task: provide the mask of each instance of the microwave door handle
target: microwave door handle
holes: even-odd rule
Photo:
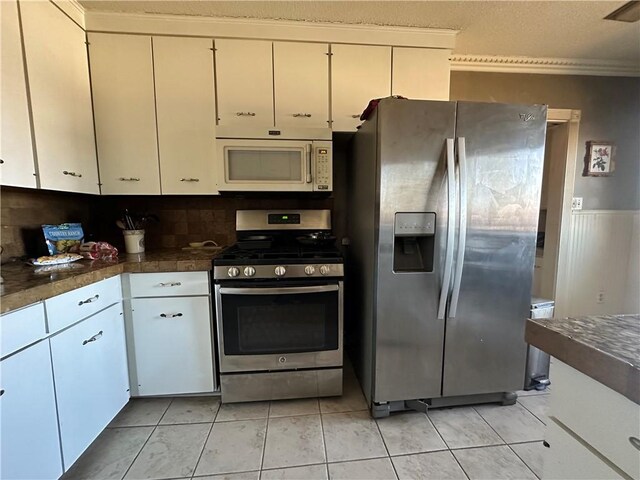
[[[306,183],[311,183],[312,181],[312,146],[313,145],[307,144],[305,148],[306,148],[306,159],[307,163],[306,176]]]
[[[456,315],[463,271],[467,229],[467,178],[466,145],[464,136],[457,139],[459,166],[459,231],[458,248],[450,307],[449,317],[453,319]]]
[[[447,191],[448,202],[447,203],[447,232],[444,269],[437,317],[440,321],[445,318],[445,314],[448,294],[451,281],[451,274],[453,259],[454,236],[455,234],[455,175],[454,152],[454,138],[446,138],[446,159]]]

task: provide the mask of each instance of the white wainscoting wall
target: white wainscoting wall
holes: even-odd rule
[[[571,219],[568,271],[569,284],[565,286],[565,305],[559,305],[558,316],[571,316],[597,314],[640,313],[640,211],[608,210],[573,211]]]

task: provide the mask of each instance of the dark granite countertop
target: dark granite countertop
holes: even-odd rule
[[[0,272],[4,281],[0,288],[0,312],[4,313],[96,282],[126,272],[160,272],[183,271],[206,271],[212,269],[212,261],[219,251],[211,250],[173,250],[148,251],[143,254],[130,255],[124,254],[115,262],[81,260],[59,268],[43,267],[36,267],[21,263],[11,263],[2,265]]]
[[[538,348],[623,395],[640,405],[640,314],[632,315],[599,315],[558,319],[528,319],[525,332],[525,340]]]

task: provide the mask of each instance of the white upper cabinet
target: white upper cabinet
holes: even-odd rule
[[[304,127],[329,128],[329,49],[327,44],[284,42],[274,42],[273,47],[275,110],[275,123],[277,127]]]
[[[272,42],[268,41],[244,40],[232,40],[222,39],[215,41],[217,99],[218,103],[218,125],[223,126],[269,127],[274,125],[273,93],[272,52]]]
[[[88,36],[99,164],[102,194],[160,194],[160,179],[157,142],[151,38],[147,36],[92,33]]]
[[[0,39],[2,47],[2,54],[0,58],[0,69],[2,73],[2,79],[0,83],[0,184],[5,185],[36,188],[36,181],[28,107],[23,55],[21,42],[17,2],[13,0],[0,2],[0,20],[1,24]]]
[[[215,135],[215,105],[214,88],[213,41],[209,39],[188,38],[154,37],[153,43],[160,167],[163,194],[209,194],[216,193],[216,183],[214,175]]]
[[[405,48],[393,47],[392,81],[392,95],[400,95],[412,99],[443,100],[449,100],[450,50],[442,49],[414,48]]]
[[[85,32],[51,2],[38,1],[30,2],[20,2],[24,41],[40,182],[40,188],[98,194],[99,192],[87,54],[85,40]]]
[[[332,45],[331,49],[332,55],[331,65],[332,75],[332,127],[334,131],[355,131],[360,122],[359,117],[371,99],[390,96],[391,90],[391,47],[381,46],[347,45]]]

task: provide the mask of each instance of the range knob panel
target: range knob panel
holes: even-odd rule
[[[284,276],[286,272],[286,268],[283,266],[277,266],[274,271],[275,275],[279,277],[280,277]]]
[[[324,265],[320,266],[320,271],[321,275],[328,275],[330,272],[330,267],[327,265]]]
[[[248,277],[252,277],[255,275],[256,271],[254,267],[249,266],[244,268],[244,275]]]
[[[228,270],[228,276],[234,278],[238,276],[240,272],[240,270],[236,267],[230,267]]]
[[[306,275],[313,275],[315,272],[315,267],[312,265],[307,265],[304,270]]]

